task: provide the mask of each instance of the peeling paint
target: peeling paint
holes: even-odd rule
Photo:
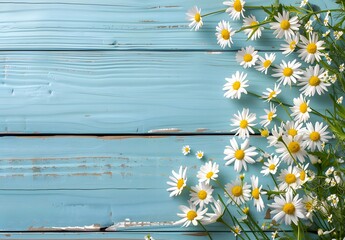
[[[196,133],[197,131],[199,133],[208,131],[210,129],[204,128],[200,128],[196,129]]]
[[[179,132],[183,131],[177,128],[164,128],[162,129],[157,129],[149,130],[148,133],[173,133]]]
[[[58,227],[32,227],[32,226],[28,228],[28,231],[40,231],[44,232],[51,231],[100,231],[101,227],[100,224],[92,224],[92,225],[80,227],[78,226]]]
[[[169,226],[173,226],[174,222],[173,221],[159,222],[143,222],[127,221],[123,221],[125,222],[120,222],[116,223],[109,227],[104,230],[107,231],[115,231],[122,230],[128,228],[133,228],[140,227],[138,228],[147,227],[156,227]]]

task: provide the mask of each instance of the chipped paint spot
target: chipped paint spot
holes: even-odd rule
[[[177,128],[166,128],[162,129],[157,129],[149,130],[148,133],[172,133],[181,132],[181,130]]]
[[[223,52],[217,51],[209,51],[205,53],[208,53],[206,54],[216,55],[223,54]]]
[[[200,128],[196,129],[196,133],[197,131],[199,133],[208,131],[210,129],[204,128]]]
[[[100,224],[92,224],[92,225],[80,227],[78,226],[58,227],[32,227],[32,226],[28,228],[28,231],[39,231],[43,232],[54,231],[100,231],[101,227]]]
[[[170,221],[162,222],[133,222],[128,220],[130,219],[125,219],[129,221],[120,222],[116,223],[109,227],[104,230],[107,231],[115,231],[122,230],[128,228],[135,228],[140,227],[138,228],[149,227],[154,227],[169,226],[173,226],[174,222]]]

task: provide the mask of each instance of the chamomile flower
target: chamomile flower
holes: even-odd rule
[[[282,124],[283,132],[284,130],[285,135],[290,136],[293,138],[298,135],[301,135],[303,131],[303,123],[300,122],[288,121],[286,123]]]
[[[310,117],[309,112],[311,112],[312,111],[310,107],[309,106],[310,100],[306,100],[301,94],[299,98],[294,98],[293,100],[294,106],[290,108],[293,113],[290,115],[295,118],[294,119],[294,120],[300,122],[306,122]]]
[[[236,59],[238,63],[245,68],[248,68],[254,66],[259,57],[257,53],[259,52],[255,51],[254,47],[250,46],[249,46],[245,48],[240,48],[242,49],[238,51],[236,55]]]
[[[270,107],[270,109],[269,110],[265,109],[264,110],[266,113],[266,115],[260,116],[260,119],[264,119],[259,123],[264,127],[265,127],[269,125],[273,119],[274,118],[277,116],[276,113],[276,108],[271,102]]]
[[[248,17],[244,18],[243,23],[244,21],[243,27],[250,27],[243,30],[244,32],[247,36],[249,38],[252,40],[255,40],[261,37],[262,31],[264,28],[260,26],[255,26],[259,24],[259,22],[257,21],[255,16],[251,15]]]
[[[319,95],[324,94],[322,93],[327,92],[327,87],[331,85],[331,84],[324,81],[322,79],[325,70],[318,65],[314,66],[309,66],[304,73],[304,75],[299,81],[298,86],[304,86],[299,90],[306,96],[314,96],[316,92]]]
[[[281,89],[275,84],[274,88],[273,89],[269,88],[266,88],[266,91],[268,92],[263,92],[263,94],[262,98],[266,100],[264,101],[270,102],[272,98],[274,98],[281,93]]]
[[[247,74],[246,74],[243,72],[235,71],[237,72],[230,77],[232,78],[226,78],[224,79],[228,82],[224,85],[223,90],[227,91],[224,93],[224,97],[234,99],[232,98],[239,99],[240,99],[242,93],[247,94],[247,92],[245,88],[249,86],[248,83],[247,85],[248,80],[246,80]]]
[[[239,225],[233,226],[233,229],[231,230],[233,233],[235,237],[236,237],[236,236],[241,234],[241,229]]]
[[[303,136],[299,135],[298,135],[293,138],[290,136],[283,136],[284,145],[282,142],[279,142],[277,147],[276,152],[281,154],[280,155],[281,159],[289,165],[293,163],[294,159],[295,159],[303,163],[307,154],[306,150],[303,148],[302,144],[302,140]]]
[[[211,207],[213,211],[213,213],[206,213],[207,217],[206,216],[203,220],[203,224],[210,224],[214,223],[223,216],[225,210],[224,206],[221,202],[220,200],[216,200],[218,201],[214,201],[212,205],[211,203]]]
[[[194,6],[186,13],[188,21],[190,21],[189,28],[190,26],[191,30],[195,30],[195,31],[199,30],[200,27],[202,27],[203,23],[201,15],[201,9],[197,9],[199,8],[196,6]]]
[[[267,138],[268,137],[270,133],[268,129],[266,128],[264,128],[260,130],[260,135],[263,137]]]
[[[278,144],[279,140],[283,135],[283,133],[282,128],[278,127],[278,129],[276,125],[275,124],[271,131],[272,135],[268,137],[267,138],[269,145],[269,147],[274,146],[276,146]]]
[[[306,6],[306,5],[308,2],[308,0],[302,0],[300,6],[301,8],[305,6]]]
[[[269,54],[265,53],[265,58],[264,58],[260,56],[259,57],[258,65],[254,67],[256,68],[255,69],[259,70],[257,71],[264,72],[266,75],[268,70],[274,61],[276,57],[275,53],[273,53]]]
[[[200,169],[197,174],[197,178],[199,179],[199,182],[204,182],[207,184],[211,183],[210,182],[210,180],[216,180],[218,176],[219,170],[219,165],[215,162],[212,163],[211,160],[200,167]]]
[[[184,227],[188,227],[191,223],[192,224],[195,226],[199,225],[198,224],[198,221],[202,220],[204,216],[208,209],[209,208],[202,209],[201,207],[197,210],[195,205],[193,205],[190,201],[190,203],[189,207],[182,205],[179,206],[180,210],[184,213],[178,213],[177,215],[183,219],[180,220],[175,222],[174,225],[178,225],[183,224],[182,226]]]
[[[285,196],[285,199],[282,195],[276,196],[274,198],[274,202],[275,203],[267,205],[274,209],[271,213],[271,214],[275,214],[273,218],[274,221],[280,222],[283,218],[286,225],[291,225],[292,221],[295,225],[298,225],[298,219],[305,219],[305,214],[304,205],[301,197],[300,199],[298,193],[294,198],[292,191],[288,191]]]
[[[285,39],[286,44],[281,44],[281,46],[280,50],[282,50],[284,55],[288,55],[295,51],[297,45],[299,41],[299,34],[297,34],[293,36],[288,36],[286,40]]]
[[[204,156],[204,152],[202,151],[197,151],[196,156],[198,159],[202,159]]]
[[[328,127],[326,124],[324,127],[322,122],[315,122],[315,128],[311,122],[308,123],[306,123],[306,127],[304,133],[304,138],[303,147],[310,149],[311,151],[315,151],[317,149],[318,151],[322,151],[322,143],[327,143],[330,138],[331,140],[331,136],[329,136],[329,131],[326,131]]]
[[[223,48],[227,47],[225,46],[231,47],[232,42],[233,44],[232,37],[235,33],[236,32],[231,30],[233,29],[230,27],[230,23],[223,20],[224,21],[219,22],[217,28],[216,26],[216,30],[217,32],[215,34],[217,38],[217,43]]]
[[[235,138],[231,138],[233,139],[230,139],[230,145],[232,146],[226,146],[224,153],[227,156],[223,158],[226,162],[225,165],[229,165],[233,163],[234,163],[234,170],[238,172],[242,171],[242,166],[246,172],[247,170],[247,163],[251,164],[255,163],[255,161],[252,157],[256,156],[258,154],[255,147],[249,147],[249,139],[247,139],[242,143],[240,147],[239,147],[237,142]]]
[[[324,25],[327,26],[329,25],[329,21],[330,13],[332,12],[328,11],[327,11],[326,15],[323,22],[324,22]]]
[[[199,184],[194,187],[191,187],[191,191],[192,190],[190,194],[191,198],[191,202],[195,205],[199,205],[202,208],[209,203],[214,201],[212,194],[214,190],[211,186],[212,185],[208,185],[202,182],[199,183]]]
[[[318,62],[321,60],[322,53],[320,51],[325,49],[325,47],[323,47],[324,41],[318,41],[318,34],[314,32],[315,33],[310,34],[309,36],[309,40],[305,37],[301,35],[300,38],[301,42],[298,46],[300,47],[299,51],[298,49],[299,57],[307,63],[309,63],[313,64],[315,60]]]
[[[288,61],[287,64],[283,59],[282,62],[278,67],[272,70],[277,73],[271,75],[274,77],[278,77],[279,78],[278,81],[284,85],[288,84],[290,87],[292,83],[296,83],[297,79],[301,78],[301,76],[303,72],[299,67],[301,66],[301,63],[297,62],[296,58],[292,61]]]
[[[261,192],[262,186],[263,185],[259,186],[258,181],[258,177],[253,176],[251,177],[252,189],[252,196],[254,200],[254,205],[256,208],[258,212],[262,212],[260,211],[264,209],[264,204],[263,200],[261,196],[262,193],[263,195],[263,192]]]
[[[184,167],[180,166],[179,171],[177,174],[175,171],[172,171],[172,175],[174,176],[169,176],[169,177],[172,182],[168,181],[167,184],[171,186],[171,187],[166,190],[170,192],[170,197],[180,195],[182,191],[186,185],[187,179],[186,175],[187,167],[183,168]]]
[[[276,156],[275,155],[268,158],[267,162],[264,162],[264,166],[261,168],[264,169],[260,172],[265,176],[271,174],[275,175],[274,174],[278,171],[277,170],[280,164],[280,159]]]
[[[340,97],[336,100],[337,104],[342,104],[343,100],[343,96]]]
[[[298,171],[300,176],[299,177],[299,184],[302,185],[306,182],[312,179],[308,176],[308,172],[311,172],[308,170],[309,164],[308,162],[306,165],[302,166],[297,168]]]
[[[227,6],[229,6],[226,10],[226,12],[230,15],[233,20],[237,20],[240,19],[241,16],[244,17],[244,11],[245,11],[244,7],[245,1],[241,0],[233,0],[229,1],[224,1],[223,4]]]
[[[271,27],[271,29],[275,30],[274,33],[275,35],[276,33],[276,38],[281,38],[285,36],[286,39],[289,36],[293,36],[295,35],[294,31],[298,31],[300,26],[299,21],[297,16],[295,16],[291,18],[289,18],[289,12],[285,11],[283,11],[282,14],[280,13],[277,14],[279,15],[274,17],[277,22],[270,23]]]
[[[239,205],[246,202],[247,201],[249,201],[251,194],[250,185],[245,182],[241,182],[243,181],[239,180],[240,179],[233,181],[230,183],[225,185],[226,193],[225,192],[225,197],[229,198],[228,203],[232,203],[234,205],[235,203]]]
[[[234,117],[235,118],[231,119],[232,123],[231,126],[235,126],[236,128],[231,130],[231,132],[236,132],[235,136],[236,135],[237,135],[241,138],[244,139],[249,137],[249,132],[253,134],[254,134],[254,130],[251,128],[257,124],[252,123],[256,120],[256,115],[252,113],[249,113],[249,109],[246,109],[244,108],[241,113],[238,110],[238,115],[234,113]]]
[[[317,200],[308,195],[305,195],[303,198],[303,202],[306,213],[306,217],[310,220],[312,220],[313,216],[313,212],[316,210],[315,207],[317,203]]]
[[[341,64],[340,64],[339,68],[339,72],[344,72],[345,68],[345,64],[343,63]]]
[[[334,31],[334,36],[335,40],[339,40],[341,36],[342,36],[344,32],[342,31]]]
[[[288,168],[289,169],[282,169],[278,179],[280,182],[280,184],[278,186],[280,190],[287,190],[291,189],[294,190],[298,189],[300,185],[300,181],[299,180],[300,174],[297,168],[290,165]]]
[[[189,145],[186,145],[182,147],[182,151],[183,155],[188,155],[190,153],[191,149]]]

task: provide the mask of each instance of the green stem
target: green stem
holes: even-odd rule
[[[207,13],[203,15],[200,16],[202,17],[206,17],[207,16],[216,14],[225,12],[227,8],[219,10],[213,12]]]
[[[213,240],[210,234],[206,229],[204,225],[198,220],[197,222],[199,223],[199,224],[207,234],[210,240]]]

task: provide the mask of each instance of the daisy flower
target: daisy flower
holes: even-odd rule
[[[211,207],[213,211],[213,213],[206,213],[207,217],[206,216],[203,220],[203,224],[210,224],[214,223],[223,216],[225,210],[224,206],[221,202],[220,200],[216,200]]]
[[[198,159],[202,159],[204,156],[204,152],[202,151],[197,151],[196,156]]]
[[[266,88],[266,91],[268,92],[263,92],[263,94],[262,98],[265,99],[266,99],[267,102],[270,102],[272,98],[278,97],[276,96],[281,93],[281,91],[277,85],[275,83],[274,89],[268,88]]]
[[[304,36],[300,36],[301,43],[298,46],[300,47],[299,51],[298,49],[299,57],[307,63],[309,63],[313,64],[316,59],[317,62],[321,60],[322,53],[319,51],[325,49],[325,47],[323,47],[324,41],[318,41],[318,35],[317,33],[313,33],[309,35],[309,40],[305,37]]]
[[[345,68],[345,64],[343,63],[341,64],[340,64],[339,68],[339,72],[344,72]]]
[[[306,122],[310,117],[309,112],[311,112],[312,111],[309,105],[310,100],[306,100],[301,94],[299,98],[294,98],[293,100],[294,106],[290,108],[293,113],[290,115],[295,118],[294,119],[294,120],[300,122]]]
[[[342,96],[338,98],[336,102],[338,103],[336,104],[342,104],[343,100],[343,96]]]
[[[296,83],[297,79],[301,78],[302,70],[298,68],[302,65],[295,59],[293,61],[289,61],[286,63],[283,59],[282,62],[278,67],[272,70],[278,73],[272,74],[273,77],[277,77],[279,78],[278,81],[284,85],[288,84],[290,87],[292,83]]]
[[[230,15],[233,20],[237,20],[240,19],[241,16],[244,17],[244,11],[245,11],[244,7],[245,1],[241,0],[233,0],[229,1],[224,1],[223,4],[227,6],[229,6],[226,10],[226,12]]]
[[[182,205],[179,206],[180,210],[184,213],[178,213],[177,215],[183,219],[180,220],[175,222],[174,225],[178,225],[183,224],[182,226],[184,227],[188,227],[191,223],[195,226],[199,225],[198,224],[198,221],[202,220],[204,216],[208,209],[207,208],[203,209],[201,207],[197,210],[196,211],[196,206],[194,205],[190,202],[190,203],[189,207]]]
[[[200,27],[202,27],[203,23],[201,15],[201,9],[197,9],[199,8],[196,6],[194,6],[188,11],[186,15],[187,15],[187,20],[191,22],[189,25],[192,31],[194,29],[195,31],[199,30]]]
[[[230,77],[232,78],[225,78],[225,79],[227,82],[222,89],[226,91],[224,94],[224,97],[234,99],[232,98],[240,99],[242,93],[247,94],[247,92],[245,88],[249,86],[248,83],[247,85],[248,80],[246,80],[247,74],[246,74],[243,72],[235,71],[237,72]]]
[[[301,168],[298,167],[297,169],[300,175],[299,178],[299,184],[302,185],[306,182],[310,180],[310,178],[309,178],[307,173],[309,172],[308,167],[309,167],[309,163],[305,164],[307,165],[301,166]]]
[[[316,91],[318,95],[324,94],[322,93],[327,92],[327,87],[331,85],[331,84],[324,81],[322,79],[324,75],[325,69],[319,67],[321,66],[317,65],[315,66],[309,66],[304,73],[304,76],[300,79],[299,80],[298,86],[304,86],[299,90],[306,96],[314,96]]]
[[[233,233],[235,237],[236,237],[236,236],[241,234],[241,229],[239,225],[233,226],[233,229],[231,230]]]
[[[273,119],[274,118],[277,116],[276,113],[276,108],[271,102],[270,107],[270,109],[269,110],[265,109],[264,110],[266,113],[266,115],[260,116],[260,119],[264,119],[259,123],[264,127],[265,127],[269,125]]]
[[[279,142],[277,147],[276,152],[281,154],[280,155],[281,159],[287,163],[289,165],[293,163],[294,159],[295,159],[303,163],[305,160],[306,155],[307,157],[307,153],[305,150],[302,145],[302,140],[303,136],[299,135],[293,138],[290,136],[283,136],[283,140],[286,145],[286,147],[283,143]],[[291,156],[292,154],[293,158]]]
[[[239,147],[237,142],[235,138],[231,138],[233,139],[230,139],[230,145],[232,146],[226,146],[224,153],[227,156],[223,158],[225,159],[223,160],[228,161],[224,164],[228,166],[229,165],[233,163],[234,163],[234,170],[238,172],[242,171],[242,166],[246,172],[247,170],[247,163],[251,164],[255,163],[255,161],[252,157],[256,156],[258,154],[255,147],[249,147],[249,139],[247,139],[242,143],[240,147]]]
[[[231,119],[232,123],[231,126],[235,126],[236,128],[230,131],[232,132],[236,132],[235,136],[236,135],[243,139],[249,137],[249,132],[253,134],[254,134],[254,130],[251,128],[257,124],[255,124],[252,122],[256,120],[256,115],[252,113],[249,113],[249,109],[246,109],[244,108],[241,113],[238,110],[238,115],[234,113],[234,117],[235,118]]]
[[[270,133],[268,129],[267,128],[263,128],[265,129],[260,130],[260,135],[263,137],[267,138],[268,137]]]
[[[180,166],[179,171],[177,174],[175,171],[172,171],[172,175],[174,176],[169,176],[169,177],[172,182],[168,181],[167,184],[171,186],[171,187],[166,190],[170,192],[170,197],[180,195],[182,191],[186,185],[187,179],[186,175],[187,167],[183,168],[184,167]]]
[[[225,185],[226,193],[225,192],[225,197],[229,198],[228,203],[236,204],[239,205],[246,202],[247,201],[249,201],[251,195],[250,185],[245,182],[241,182],[243,181],[239,180],[240,179],[233,181],[230,183]]]
[[[190,194],[191,198],[191,202],[195,205],[199,205],[201,209],[202,208],[209,203],[214,201],[212,194],[214,190],[213,190],[211,186],[201,182],[199,184],[194,187],[191,187],[191,191],[192,190]]]
[[[252,189],[252,196],[254,200],[254,206],[256,206],[257,211],[260,212],[264,209],[264,203],[261,196],[262,192],[261,194],[262,185],[259,188],[258,181],[258,177],[253,176],[251,177]]]
[[[282,169],[278,179],[281,183],[277,186],[281,190],[291,189],[296,190],[300,185],[298,179],[299,181],[300,174],[297,168],[290,165],[288,168],[289,169]]]
[[[306,212],[306,217],[312,221],[313,216],[313,212],[317,209],[315,209],[317,203],[316,199],[315,199],[308,195],[305,195],[303,198],[303,202]]]
[[[306,128],[304,132],[304,138],[303,147],[310,149],[311,151],[315,151],[317,149],[318,151],[322,151],[322,143],[327,143],[330,138],[332,137],[328,135],[329,133],[330,132],[326,131],[328,127],[326,124],[324,127],[322,122],[315,122],[315,128],[311,122],[308,123],[306,123]]]
[[[297,45],[299,41],[299,34],[297,33],[296,35],[292,36],[288,36],[286,40],[284,41],[288,44],[281,44],[281,48],[280,49],[284,55],[288,55],[295,51]]]
[[[257,53],[257,51],[255,51],[254,47],[250,46],[249,46],[245,48],[246,49],[242,48],[237,52],[236,57],[237,62],[240,63],[241,67],[243,65],[244,68],[246,68],[254,66],[259,57]]]
[[[274,174],[276,173],[278,168],[280,164],[280,161],[278,157],[274,155],[273,157],[268,158],[268,161],[266,162],[264,162],[264,166],[261,168],[264,169],[260,172],[265,176],[271,174],[275,175]]]
[[[219,170],[219,166],[216,162],[212,163],[211,160],[200,167],[200,171],[198,171],[197,176],[197,177],[199,180],[199,182],[204,182],[207,184],[211,183],[210,182],[210,180],[216,180],[216,179],[218,176]]]
[[[259,24],[259,22],[257,21],[255,16],[251,15],[248,17],[244,18],[243,23],[244,21],[243,27],[250,27],[243,30],[245,34],[246,34],[249,39],[249,36],[251,40],[255,40],[261,37],[262,31],[264,28],[260,26],[255,26]]]
[[[274,209],[271,213],[276,215],[272,219],[278,222],[280,222],[283,218],[286,225],[291,225],[291,221],[292,222],[296,225],[298,225],[298,219],[303,219],[305,218],[305,214],[304,205],[301,197],[300,199],[298,193],[294,198],[292,191],[288,191],[286,194],[285,199],[282,195],[276,196],[274,198],[274,202],[275,203],[267,205]]]
[[[269,145],[269,147],[277,145],[279,140],[283,135],[283,131],[282,130],[279,126],[278,128],[278,130],[276,125],[275,124],[271,131],[272,135],[268,137],[267,138]]]
[[[186,145],[182,147],[182,151],[183,155],[188,155],[190,153],[191,149],[189,145]]]
[[[235,33],[236,32],[231,30],[233,29],[230,27],[230,23],[223,20],[224,21],[219,22],[217,28],[216,26],[216,31],[217,43],[223,48],[227,47],[225,46],[231,47],[232,42],[233,44],[232,37]]]
[[[286,39],[289,36],[293,36],[295,35],[294,31],[298,31],[300,26],[299,21],[297,16],[295,16],[291,18],[289,18],[289,12],[285,11],[283,11],[281,15],[281,13],[278,13],[278,16],[274,16],[277,22],[270,23],[271,27],[271,29],[275,30],[274,33],[275,35],[276,33],[276,38],[281,38],[285,36]]]
[[[259,56],[259,62],[257,66],[255,66],[255,70],[256,69],[261,72],[264,72],[266,75],[270,66],[271,66],[274,61],[276,57],[275,53],[273,53],[269,54],[265,53],[265,58]]]
[[[282,127],[284,132],[287,136],[291,136],[293,138],[297,135],[301,135],[303,130],[303,123],[300,122],[288,121],[284,124],[282,124]]]

